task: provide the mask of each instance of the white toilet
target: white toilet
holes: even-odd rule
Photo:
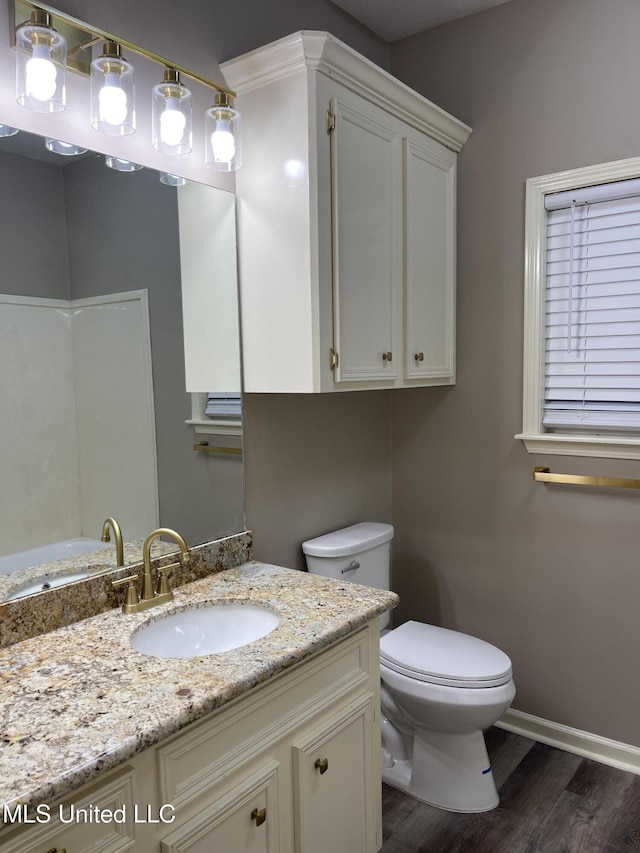
[[[486,642],[459,632],[411,621],[393,630],[386,630],[390,613],[380,616],[381,637],[380,650],[382,725],[382,777],[384,781],[424,802],[456,812],[481,812],[497,807],[499,800],[489,762],[482,730],[496,722],[509,706],[515,695],[510,659],[500,650]],[[380,588],[390,589],[390,553],[393,527],[387,524],[364,522],[309,540],[302,545],[309,572]]]

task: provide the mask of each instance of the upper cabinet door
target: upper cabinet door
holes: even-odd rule
[[[336,382],[394,380],[399,374],[398,330],[402,267],[401,139],[387,114],[357,97],[351,105],[345,102],[350,94],[346,90],[343,97],[331,99],[330,112],[334,126],[331,134],[334,348],[338,356],[334,377]]]
[[[454,383],[455,376],[455,154],[433,140],[425,137],[418,142],[407,139],[403,140],[404,180],[405,262],[405,379],[433,380],[433,384]]]

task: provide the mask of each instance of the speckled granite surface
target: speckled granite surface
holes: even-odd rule
[[[149,746],[156,743],[345,635],[398,603],[396,594],[252,561],[175,589],[175,600],[146,612],[127,616],[115,610],[0,650],[1,690],[0,697],[0,804],[53,802]],[[149,621],[178,609],[222,601],[251,603],[267,607],[281,616],[278,626],[266,637],[242,648],[215,655],[186,659],[159,659],[132,651],[129,636]]]
[[[129,553],[138,561],[105,574],[103,568],[98,569],[91,577],[23,598],[0,603],[0,647],[4,647],[82,620],[117,607],[124,600],[124,591],[113,589],[112,580],[132,574],[142,574],[141,554],[142,546]],[[248,531],[189,548],[192,559],[184,566],[178,566],[171,571],[170,584],[172,588],[243,563],[251,558],[252,537]],[[155,539],[152,548],[152,566],[175,562],[178,553],[174,544]],[[58,561],[54,570],[76,570],[86,554],[71,561]],[[158,558],[158,552],[165,555]]]

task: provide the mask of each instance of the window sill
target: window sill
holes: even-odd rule
[[[551,434],[529,434],[521,433],[513,437],[522,440],[528,453],[606,458],[633,459],[640,459],[640,438],[636,439],[630,437],[612,436],[601,436],[570,434],[565,435]]]
[[[184,422],[193,427],[194,433],[205,435],[242,435],[242,421],[218,421],[211,419],[203,420],[191,419]]]

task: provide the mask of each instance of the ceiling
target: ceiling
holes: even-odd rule
[[[390,42],[425,30],[448,21],[464,17],[504,3],[510,0],[331,0],[337,5],[386,41]]]

